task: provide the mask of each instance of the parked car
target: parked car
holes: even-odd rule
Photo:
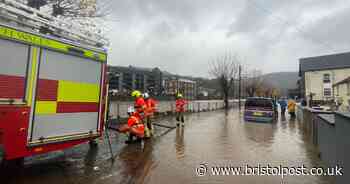
[[[256,97],[247,98],[247,99],[245,103],[244,115],[244,119],[247,121],[251,121],[268,122],[272,122],[276,117],[277,116],[275,107],[271,98]]]

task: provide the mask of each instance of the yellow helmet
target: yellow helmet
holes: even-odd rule
[[[183,98],[183,95],[180,93],[178,93],[176,97],[179,98]]]
[[[132,97],[140,97],[142,94],[140,91],[136,90],[134,90],[131,94]]]

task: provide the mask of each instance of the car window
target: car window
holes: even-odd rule
[[[270,100],[264,99],[250,99],[250,100],[248,99],[245,105],[247,107],[272,107],[272,102]]]

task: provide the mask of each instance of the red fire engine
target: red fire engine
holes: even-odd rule
[[[92,36],[75,33],[63,28],[56,19],[46,20],[44,14],[39,16],[40,12],[30,8],[23,12],[23,5],[14,2],[5,4],[1,8],[9,8],[4,10],[7,16],[0,18],[5,21],[0,21],[0,153],[6,161],[57,150],[61,150],[96,139],[102,135],[104,128],[106,104],[106,81],[107,57],[106,50],[101,48],[92,38]],[[54,33],[53,35],[42,34],[34,30],[43,28],[43,26]],[[27,18],[27,24],[23,24],[23,17]],[[62,36],[57,37],[58,33]],[[14,25],[23,25],[21,27]]]

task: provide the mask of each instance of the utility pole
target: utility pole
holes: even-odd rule
[[[239,103],[239,109],[241,109],[241,65],[239,65],[239,89],[238,93]]]

